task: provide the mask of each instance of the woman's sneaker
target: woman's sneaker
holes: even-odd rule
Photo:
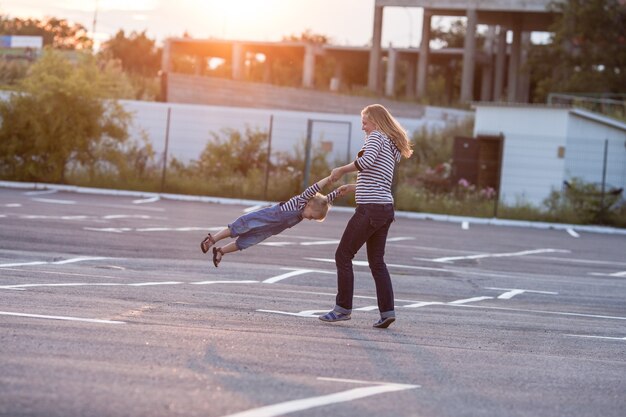
[[[395,317],[388,317],[386,318],[382,318],[377,321],[377,322],[373,324],[373,327],[378,328],[386,328],[390,325],[395,321]]]
[[[338,312],[333,310],[323,315],[319,316],[319,319],[326,322],[332,322],[349,320],[351,319],[351,315]]]

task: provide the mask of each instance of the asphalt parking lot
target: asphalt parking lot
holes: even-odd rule
[[[398,216],[390,231],[386,259],[394,283],[397,321],[387,330],[371,328],[378,317],[374,287],[363,249],[355,260],[355,307],[352,320],[335,324],[322,323],[316,316],[333,307],[336,284],[333,253],[350,213],[336,208],[322,224],[310,220],[243,252],[227,255],[217,269],[198,247],[206,231],[216,231],[251,208],[252,204],[217,204],[146,197],[0,188],[0,416],[21,416],[315,416],[622,416],[626,414],[626,234],[531,228],[420,220]]]

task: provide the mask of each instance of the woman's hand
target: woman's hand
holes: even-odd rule
[[[330,182],[334,183],[335,182],[337,181],[343,176],[342,167],[337,167],[332,170],[329,179],[330,177]]]

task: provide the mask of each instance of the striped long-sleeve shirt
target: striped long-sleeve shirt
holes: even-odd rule
[[[358,170],[355,198],[357,204],[380,204],[393,203],[393,199],[391,189],[395,166],[400,161],[401,155],[399,150],[391,140],[382,132],[375,130],[368,135],[364,145],[354,163]]]
[[[281,205],[281,211],[302,211],[305,207],[307,203],[316,193],[320,191],[320,188],[317,183],[315,183],[308,187],[304,192],[299,195],[293,197],[286,202]],[[335,189],[330,193],[326,196],[329,203],[330,203],[337,197],[338,193],[338,189]]]

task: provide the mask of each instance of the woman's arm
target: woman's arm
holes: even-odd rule
[[[331,171],[330,180],[331,182],[335,182],[339,180],[342,176],[352,172],[356,172],[357,168],[353,161],[352,162],[348,164],[340,167],[335,168]]]

